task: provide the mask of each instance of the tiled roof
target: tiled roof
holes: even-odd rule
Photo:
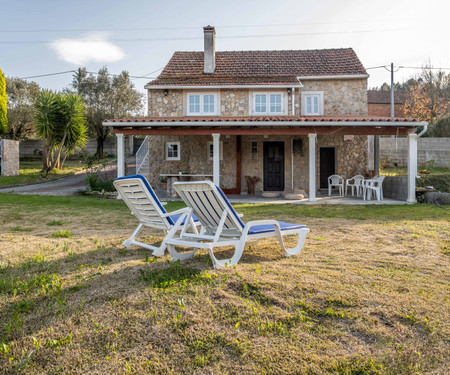
[[[398,118],[371,116],[358,117],[352,116],[327,117],[323,116],[318,117],[308,116],[297,117],[291,116],[235,116],[231,117],[223,116],[204,116],[200,117],[192,116],[184,116],[182,117],[153,117],[131,118],[113,119],[105,120],[104,123],[145,123],[166,124],[182,122],[191,123],[215,123],[219,122],[230,123],[236,122],[241,123],[246,122],[250,123],[255,122],[277,122],[294,123],[303,122],[307,126],[322,122],[337,122],[348,123],[351,127],[351,123],[358,122],[419,122],[419,119]]]
[[[390,91],[383,91],[369,90],[367,91],[368,97],[368,104],[390,104],[391,100],[391,95]],[[404,104],[407,98],[407,93],[403,92],[394,92],[394,103],[397,104]]]
[[[251,79],[255,79],[257,84],[275,84],[279,81],[297,83],[294,79],[298,76],[305,77],[316,76],[327,77],[325,76],[359,75],[367,73],[354,51],[350,48],[341,49],[305,50],[242,51],[227,51],[215,53],[216,68],[214,73],[206,75],[203,73],[204,63],[204,52],[175,52],[167,65],[157,79],[149,82],[150,86],[158,85],[177,84],[182,80],[186,80],[194,85],[204,84],[211,85],[212,80],[225,79],[228,84],[251,84]]]

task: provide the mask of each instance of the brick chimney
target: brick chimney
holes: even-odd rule
[[[215,69],[215,27],[208,25],[203,28],[204,30],[204,74],[210,74],[214,73]]]

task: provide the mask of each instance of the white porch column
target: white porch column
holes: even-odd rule
[[[124,139],[124,135],[119,133],[116,134],[117,138],[117,177],[123,177],[125,174],[125,160]]]
[[[216,186],[220,187],[220,134],[216,133],[214,133],[213,135],[212,133],[213,141],[213,181]]]
[[[308,134],[309,142],[309,201],[312,202],[316,201],[316,146],[317,134]]]
[[[417,135],[414,133],[410,133],[408,136],[408,194],[407,203],[416,203],[416,197],[415,190],[416,186],[417,166]]]

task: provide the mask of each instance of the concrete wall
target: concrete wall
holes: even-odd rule
[[[27,140],[20,143],[20,157],[33,157],[40,156],[36,153],[42,150],[42,140]],[[114,136],[108,138],[104,144],[104,154],[117,155],[116,137]],[[81,152],[77,151],[75,155],[85,154],[90,155],[94,155],[97,149],[97,142],[93,139],[89,139],[86,146]],[[126,146],[126,152],[129,153],[131,147],[135,148],[142,143],[142,139],[134,139],[134,145],[129,144],[130,138],[127,135],[125,144]],[[136,149],[135,151],[131,153],[135,153]]]
[[[15,176],[19,174],[19,142],[11,140],[4,139],[0,139],[0,162],[1,176]]]
[[[407,190],[407,180],[408,180],[407,176],[386,176],[383,182],[383,194],[384,198],[387,198],[399,200],[406,201],[408,197]]]
[[[436,166],[450,168],[450,138],[418,138],[418,162],[421,163],[433,160],[436,162]],[[380,138],[380,159],[388,158],[391,165],[403,166],[407,166],[407,149],[408,147],[406,138]]]

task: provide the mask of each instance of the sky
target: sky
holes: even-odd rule
[[[129,0],[125,1],[107,0],[72,1],[34,0],[0,0],[0,67],[6,76],[22,78],[75,70],[79,67],[86,67],[88,71],[95,72],[106,65],[110,73],[117,74],[126,69],[133,78],[136,88],[143,92],[146,83],[158,75],[175,51],[203,51],[203,26],[211,25],[216,27],[216,51],[233,50],[314,49],[352,47],[369,73],[369,88],[390,81],[390,72],[384,68],[368,69],[395,63],[395,82],[402,82],[420,70],[400,67],[421,67],[429,61],[435,67],[450,68],[450,50],[448,20],[450,1],[446,0],[254,0],[159,0]],[[72,77],[70,73],[28,79],[36,82],[43,88],[60,90],[71,85]]]

